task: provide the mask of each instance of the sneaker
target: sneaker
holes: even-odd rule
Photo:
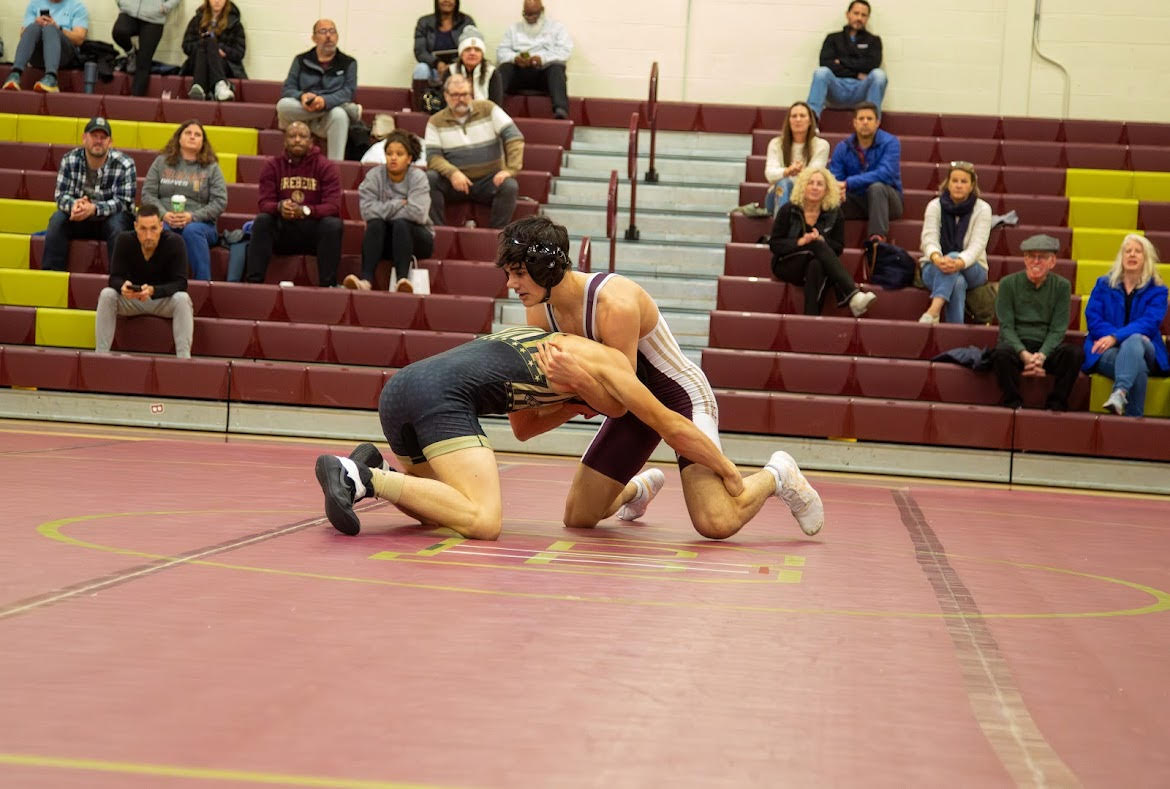
[[[918,320],[919,323],[928,324],[936,324],[940,321],[939,317],[933,316],[928,312],[924,312]]]
[[[869,306],[877,297],[875,293],[862,291],[859,290],[850,297],[848,304],[850,310],[854,317],[860,317],[865,314]]]
[[[360,521],[353,509],[353,504],[372,493],[372,475],[369,467],[364,464],[359,464],[349,458],[342,458],[332,455],[322,455],[317,458],[315,466],[315,473],[324,494],[324,510],[331,524],[341,533],[352,536],[357,535],[360,530]]]
[[[364,442],[356,447],[349,455],[349,458],[357,464],[373,469],[389,470],[389,466],[380,452],[374,444],[369,442]]]
[[[206,95],[202,86],[197,83],[193,83],[189,89],[188,94],[188,98],[194,100],[201,101],[206,99]]]
[[[11,72],[4,83],[2,89],[10,91],[21,91],[20,78],[20,72]]]
[[[124,63],[123,70],[127,75],[133,75],[136,73],[137,65],[137,50],[134,49],[127,53]]]
[[[1124,390],[1118,389],[1114,389],[1109,397],[1103,405],[1104,410],[1112,413],[1116,415],[1123,415],[1127,404],[1127,395]]]
[[[766,466],[777,474],[778,482],[775,495],[786,503],[804,533],[809,536],[817,534],[824,525],[824,510],[822,501],[819,495],[803,475],[792,456],[785,451],[776,451],[770,458]]]
[[[397,292],[408,293],[413,293],[414,289],[412,284],[409,279],[403,278],[398,280],[395,289]]]
[[[228,101],[233,101],[235,97],[231,84],[225,80],[219,80],[214,87],[214,96],[216,100],[221,102]]]
[[[57,77],[53,75],[45,75],[43,78],[34,84],[34,90],[38,92],[47,93],[58,93],[60,90],[58,83]]]
[[[619,519],[627,521],[636,520],[644,515],[649,505],[664,485],[665,479],[664,471],[657,468],[651,468],[635,476],[632,481],[636,484],[638,491],[637,495],[621,507],[616,514]]]

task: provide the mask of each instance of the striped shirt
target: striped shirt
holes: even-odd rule
[[[514,173],[520,171],[523,163],[523,136],[510,117],[490,100],[472,101],[465,121],[461,123],[449,107],[432,116],[428,122],[425,134],[428,168],[448,177],[457,170],[474,181],[504,169]]]
[[[109,217],[121,211],[133,212],[136,188],[136,167],[133,159],[114,149],[110,149],[104,163],[96,172],[96,183],[88,195],[96,208],[95,217]],[[89,170],[84,148],[78,147],[66,154],[61,160],[55,190],[55,201],[59,210],[67,214],[71,212],[74,202],[86,194],[86,183]]]

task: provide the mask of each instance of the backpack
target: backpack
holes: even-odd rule
[[[914,260],[907,251],[893,244],[871,240],[865,242],[864,249],[869,282],[887,289],[902,289],[912,284],[917,266]]]
[[[972,323],[991,324],[996,320],[996,304],[999,282],[989,282],[967,291],[965,303],[965,315]]]

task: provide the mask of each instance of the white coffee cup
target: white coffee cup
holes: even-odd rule
[[[179,194],[171,196],[171,204],[172,212],[177,213],[185,212],[185,210],[187,199],[185,195]]]

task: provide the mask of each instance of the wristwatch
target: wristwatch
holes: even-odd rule
[[[311,214],[311,211],[309,205],[303,205],[302,208],[303,215],[308,218]]]

